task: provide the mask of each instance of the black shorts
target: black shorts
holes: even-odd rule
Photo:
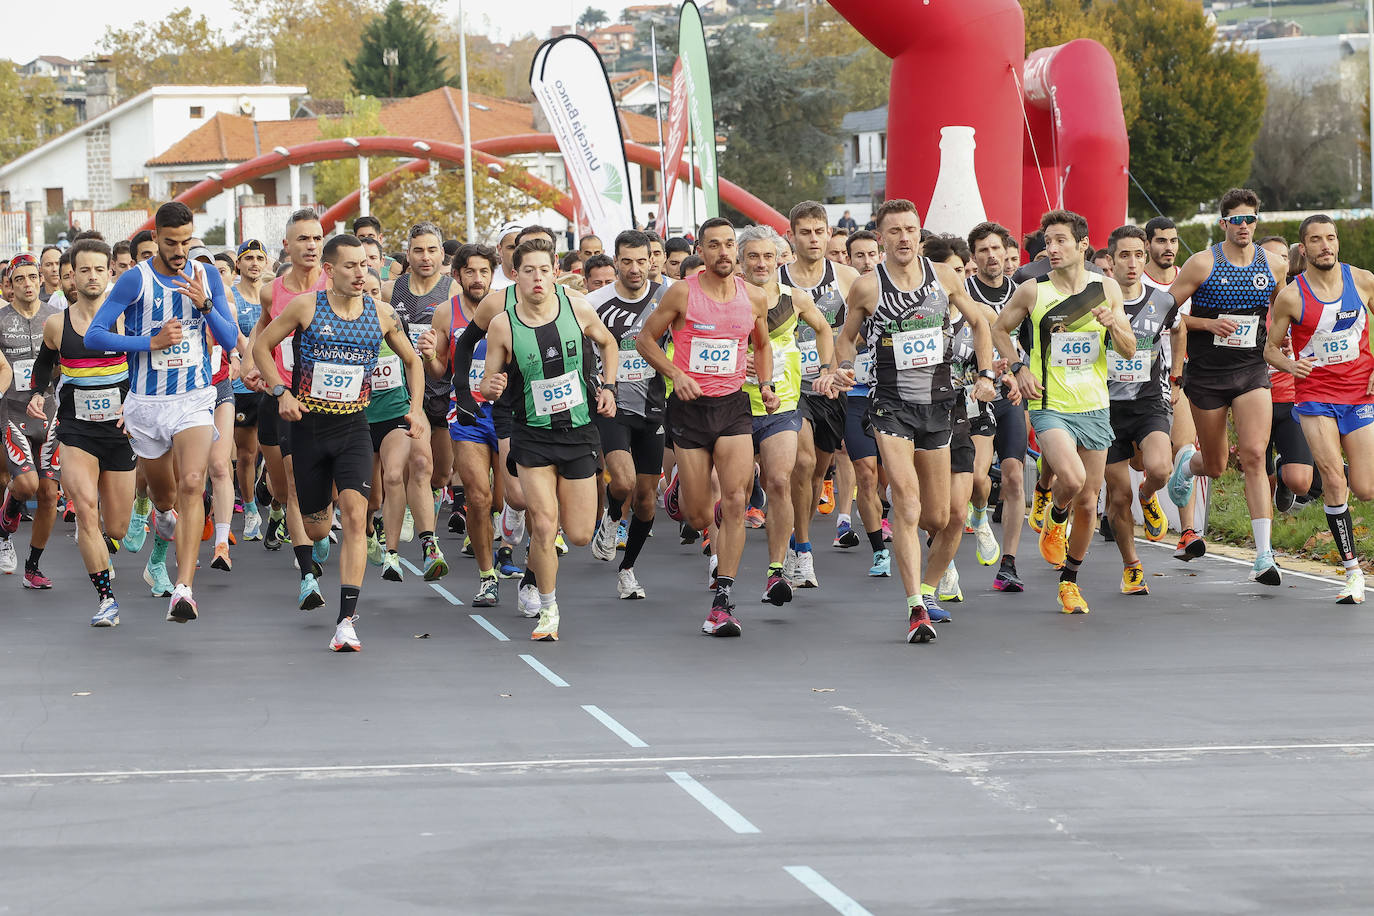
[[[514,426],[513,408],[499,401],[491,405],[491,417],[498,441],[512,438]]]
[[[961,396],[952,407],[951,414],[950,461],[951,474],[970,474],[974,473],[975,457],[975,449],[972,437],[972,425],[967,417],[966,406]]]
[[[1024,404],[1014,404],[1009,400],[1004,398],[991,403],[991,408],[995,423],[994,448],[998,461],[1015,460],[1024,462],[1026,456],[1028,441],[1026,410]]]
[[[216,397],[214,407],[216,411],[221,404],[230,403],[235,403],[236,397],[233,387],[233,383],[227,378],[219,382],[215,383]]]
[[[600,438],[600,448],[603,455],[616,451],[625,451],[631,453],[636,475],[659,475],[663,471],[664,441],[662,424],[631,413],[620,411],[613,417],[609,418],[598,415],[594,419]]]
[[[261,393],[255,392],[235,393],[235,428],[254,428],[258,426],[258,421],[260,404],[264,397]]]
[[[332,501],[334,489],[355,491],[367,497],[370,491],[373,471],[373,456],[369,426],[364,411],[340,415],[306,413],[301,420],[291,424],[291,440],[298,446],[293,453],[293,474],[296,485],[298,507],[303,515],[309,515],[326,509]]]
[[[258,430],[258,438],[260,446],[278,447],[280,443],[280,429],[277,399],[268,394],[260,394],[256,411],[256,419]]]
[[[712,448],[719,438],[727,436],[752,436],[753,430],[751,406],[748,395],[743,390],[726,395],[718,396],[705,396],[689,401],[682,401],[673,394],[668,398],[664,426],[671,432],[676,448],[701,449]]]
[[[979,402],[979,409],[970,419],[970,432],[971,436],[990,437],[996,436],[996,422],[989,403]],[[965,403],[966,412],[969,406]]]
[[[369,424],[370,435],[374,454],[379,453],[383,441],[389,433],[397,429],[409,431],[409,424],[404,415],[398,417],[375,422]]]
[[[91,455],[97,460],[100,472],[111,472],[132,471],[135,467],[135,459],[129,439],[112,423],[96,423],[65,419],[57,423],[56,439],[60,447],[78,449]]]
[[[568,480],[585,479],[596,475],[600,463],[599,438],[595,424],[591,424],[572,430],[549,430],[517,424],[512,432],[510,449],[507,458],[507,470],[514,476],[518,476],[518,467],[535,468],[552,466],[559,477]]]
[[[1227,407],[1238,397],[1251,391],[1271,388],[1267,365],[1263,363],[1223,374],[1203,374],[1192,371],[1190,364],[1185,364],[1182,385],[1184,392],[1193,406],[1207,411]]]
[[[1266,451],[1266,474],[1275,474],[1278,465],[1287,464],[1295,464],[1313,466],[1314,461],[1300,423],[1293,416],[1293,403],[1274,403],[1270,443]]]
[[[844,443],[851,462],[875,457],[877,453],[876,443],[870,426],[866,421],[870,398],[864,396],[847,397]]]
[[[803,420],[810,421],[813,429],[813,437],[814,449],[818,452],[833,453],[839,450],[844,443],[846,421],[847,397],[843,394],[833,399],[818,395],[801,394],[799,406]]]
[[[948,402],[933,404],[911,404],[900,401],[892,401],[875,394],[869,409],[870,422],[875,432],[911,441],[918,452],[947,448],[951,445],[952,425],[952,405]]]
[[[1131,460],[1135,451],[1151,433],[1161,432],[1168,438],[1170,431],[1170,418],[1163,397],[1150,397],[1152,385],[1140,399],[1124,401],[1111,401],[1110,406],[1110,418],[1114,436],[1113,444],[1108,449],[1106,460],[1108,464]]]

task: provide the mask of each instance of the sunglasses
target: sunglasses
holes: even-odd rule
[[[38,262],[31,254],[16,254],[10,261],[8,268],[11,272],[23,266],[37,266]]]
[[[1252,225],[1256,223],[1258,219],[1257,215],[1253,214],[1242,214],[1223,217],[1221,221],[1233,226]]]

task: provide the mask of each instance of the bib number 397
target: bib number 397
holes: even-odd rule
[[[318,400],[337,403],[347,403],[359,401],[364,371],[364,366],[352,366],[333,363],[319,362],[315,364],[311,380],[310,395]]]
[[[692,340],[689,367],[691,372],[703,375],[728,375],[735,371],[738,358],[738,343],[731,339],[709,339],[700,338]]]
[[[570,371],[554,378],[545,380],[531,380],[531,387],[536,415],[547,416],[568,411],[585,403],[583,387],[576,371]]]
[[[892,344],[896,368],[900,370],[930,367],[943,362],[944,353],[943,330],[940,326],[893,333]]]

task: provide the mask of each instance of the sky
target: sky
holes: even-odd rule
[[[136,4],[120,3],[113,0],[65,0],[54,6],[22,0],[6,12],[6,27],[0,30],[0,59],[6,58],[21,64],[41,55],[56,55],[78,60],[96,49],[108,25],[125,26],[132,20],[119,14],[133,7],[139,11],[132,19],[149,19],[167,15],[171,11],[188,5],[194,13],[205,15],[214,26],[230,32],[235,21],[227,2],[196,0],[141,0]],[[497,40],[508,40],[534,30],[542,39],[553,24],[565,24],[590,5],[605,11],[612,21],[617,21],[624,7],[643,0],[549,0],[464,0],[470,33],[483,33]],[[459,0],[437,0],[431,5],[447,19],[457,19]]]

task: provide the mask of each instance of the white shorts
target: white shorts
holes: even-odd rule
[[[202,426],[214,428],[215,387],[211,386],[185,393],[170,395],[142,395],[131,392],[127,395],[123,409],[124,428],[130,438],[133,451],[137,457],[147,459],[160,458],[171,450],[174,436],[185,430]]]

